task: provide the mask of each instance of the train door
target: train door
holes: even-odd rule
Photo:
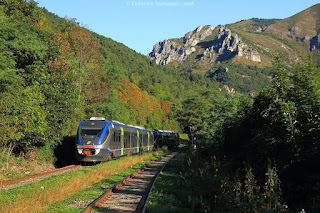
[[[139,152],[139,149],[140,145],[139,147],[140,143],[139,132],[137,129],[137,152]]]
[[[124,153],[124,132],[123,127],[120,127],[121,131],[121,135],[120,139],[121,145],[121,155],[125,154]]]
[[[129,146],[130,148],[134,147],[133,144],[133,139],[132,141],[133,133],[131,132],[131,128],[129,131],[128,129],[129,135]]]

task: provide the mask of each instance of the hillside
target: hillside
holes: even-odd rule
[[[280,21],[278,21],[274,24],[270,25],[266,30],[266,31],[274,34],[280,37],[296,41],[300,41],[300,44],[310,49],[311,52],[314,49],[319,49],[319,41],[318,39],[320,31],[320,4],[317,4],[293,16]]]
[[[92,116],[101,116],[127,123],[155,129],[175,130],[181,133],[190,133],[190,126],[195,128],[195,146],[186,147],[185,152],[173,160],[174,166],[163,172],[159,179],[166,187],[161,187],[152,205],[158,211],[204,212],[320,212],[320,163],[320,143],[320,64],[316,64],[309,58],[295,65],[310,53],[319,58],[319,4],[285,20],[250,19],[225,26],[202,26],[188,33],[182,38],[170,39],[156,44],[149,58],[136,52],[122,44],[88,30],[73,19],[61,18],[38,6],[33,0],[0,0],[0,181],[45,171],[59,165],[69,165],[75,161],[66,161],[74,157],[76,132],[79,122]],[[75,171],[75,182],[68,172],[62,179],[53,177],[53,182],[67,186],[70,181],[81,186],[81,178],[87,182],[80,187],[71,187],[78,190],[84,189],[84,196],[79,197],[61,187],[53,187],[63,191],[64,195],[53,192],[54,202],[38,199],[47,206],[55,208],[51,212],[65,211],[75,198],[82,206],[91,202],[92,196],[85,188],[98,189],[98,193],[108,190],[109,180],[97,184],[89,183],[86,175],[106,177],[89,169],[87,174],[84,170]],[[20,188],[0,192],[4,210],[11,211],[7,206],[15,206],[15,200],[25,204],[24,196],[31,200],[30,207],[35,205],[33,197],[48,197],[45,192],[48,187],[41,182],[34,184],[36,191],[32,191],[30,185]],[[130,161],[122,157],[119,161],[126,161],[128,167],[137,167]],[[114,161],[96,166],[107,172],[101,165],[112,165]]]
[[[154,45],[153,50],[148,56],[159,64],[174,67],[181,71],[191,71],[195,73],[201,73],[210,78],[221,83],[221,88],[224,84],[235,89],[237,92],[254,94],[264,87],[269,83],[270,68],[272,64],[273,56],[278,51],[281,55],[289,68],[304,58],[311,52],[318,57],[320,47],[319,43],[320,3],[312,7],[305,10],[298,14],[283,20],[269,19],[271,20],[254,18],[223,26],[200,26],[193,31],[186,33],[184,37],[176,39],[169,39],[158,43]]]
[[[122,44],[95,33],[81,26],[73,19],[61,18],[43,8],[39,8],[34,1],[16,0],[0,1],[0,62],[0,149],[9,156],[31,153],[37,152],[38,159],[52,160],[53,153],[57,146],[65,142],[74,144],[73,137],[76,133],[79,122],[92,116],[101,116],[120,121],[128,124],[137,125],[153,129],[163,129],[180,131],[184,128],[178,121],[177,115],[182,109],[182,99],[190,93],[196,94],[204,88],[217,92],[219,88],[215,83],[201,75],[181,72],[171,68],[158,65],[145,56],[138,53]],[[225,97],[222,92],[215,95]],[[41,151],[35,151],[39,147]]]

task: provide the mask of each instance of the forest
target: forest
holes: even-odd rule
[[[297,65],[293,70],[286,70],[280,55],[275,54],[272,75],[272,82],[258,94],[254,100],[239,96],[237,102],[232,101],[217,105],[215,101],[204,93],[199,97],[194,97],[183,102],[186,110],[182,122],[196,122],[201,121],[197,128],[197,151],[191,151],[185,156],[177,173],[184,177],[181,184],[188,190],[192,192],[196,200],[189,204],[190,209],[202,209],[198,212],[320,212],[320,183],[319,150],[320,124],[319,119],[320,101],[320,77],[320,68],[313,63],[313,56]],[[187,115],[201,99],[204,103],[200,104],[206,107],[206,113],[195,112],[190,119]],[[204,100],[209,100],[206,105]]]
[[[193,150],[185,157],[183,171],[186,187],[192,187],[193,180],[197,179],[200,187],[193,191],[196,201],[195,205],[199,210],[209,212],[296,212],[303,209],[313,212],[320,212],[320,170],[319,166],[320,110],[320,80],[319,55],[312,55],[292,68],[284,67],[282,55],[275,53],[273,67],[264,71],[273,77],[270,83],[263,81],[265,87],[254,97],[250,97],[246,94],[231,95],[219,90],[219,84],[214,80],[227,81],[223,75],[207,76],[190,72],[178,71],[171,67],[161,66],[122,44],[92,32],[79,24],[75,19],[61,18],[43,8],[38,7],[36,2],[24,0],[0,0],[0,161],[1,173],[8,171],[8,161],[26,156],[32,151],[37,150],[37,162],[53,162],[55,158],[55,149],[63,143],[73,143],[72,139],[76,133],[79,122],[92,116],[102,116],[126,123],[154,129],[165,129],[188,133],[189,126],[196,126],[197,150]],[[256,85],[246,85],[250,89]],[[242,67],[230,67],[238,70]],[[236,85],[237,79],[231,79]],[[259,68],[252,68],[254,73]],[[241,82],[240,87],[247,82]]]
[[[79,122],[92,116],[102,116],[130,124],[156,129],[180,130],[180,126],[175,116],[181,109],[181,98],[192,91],[196,91],[202,87],[218,88],[215,84],[201,75],[189,73],[180,73],[172,69],[156,65],[153,61],[121,44],[92,32],[78,24],[75,19],[61,18],[49,12],[45,9],[37,7],[37,3],[33,1],[18,0],[0,1],[1,68],[0,75],[0,139],[2,149],[16,154],[27,153],[29,149],[40,148],[40,157],[47,161],[52,158],[54,148],[61,143],[65,137],[75,135]]]

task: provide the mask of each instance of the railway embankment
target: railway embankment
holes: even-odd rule
[[[107,191],[88,206],[82,213],[89,213],[94,209],[99,212],[130,212],[137,213],[144,212],[146,208],[147,201],[150,196],[154,182],[156,181],[157,176],[163,169],[168,162],[178,154],[178,152],[173,152],[158,160],[150,163],[124,179],[124,180],[120,182]]]
[[[74,212],[76,207],[80,211],[86,207],[90,203],[107,188],[112,186],[121,180],[126,176],[132,173],[143,165],[156,159],[157,159],[166,153],[162,151],[156,151],[158,152],[147,153],[140,155],[136,155],[125,157],[112,161],[75,171],[70,172],[55,176],[30,184],[8,190],[2,189],[0,195],[0,212],[40,212],[44,211],[51,212],[66,212],[70,211]]]

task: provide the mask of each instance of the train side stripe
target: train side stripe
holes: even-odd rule
[[[139,131],[137,129],[137,152],[139,152],[139,142],[140,144],[139,139]]]
[[[101,134],[98,140],[97,145],[100,145],[101,142],[104,137],[106,132],[107,132],[109,124],[110,124],[110,122],[106,122]]]
[[[106,148],[103,148],[103,150],[110,153],[115,152],[121,152],[121,149],[114,150],[110,150]],[[132,147],[134,148],[122,149],[125,151],[135,150],[136,148],[137,147]],[[141,147],[142,149],[145,148],[149,148],[147,146],[145,147]],[[150,146],[151,148],[154,146]]]
[[[81,142],[80,130],[82,122],[83,121],[81,121],[78,128],[78,145],[82,145]]]
[[[121,131],[121,140],[120,138],[121,142],[121,155],[125,154],[124,153],[124,131],[123,127],[120,127]]]

